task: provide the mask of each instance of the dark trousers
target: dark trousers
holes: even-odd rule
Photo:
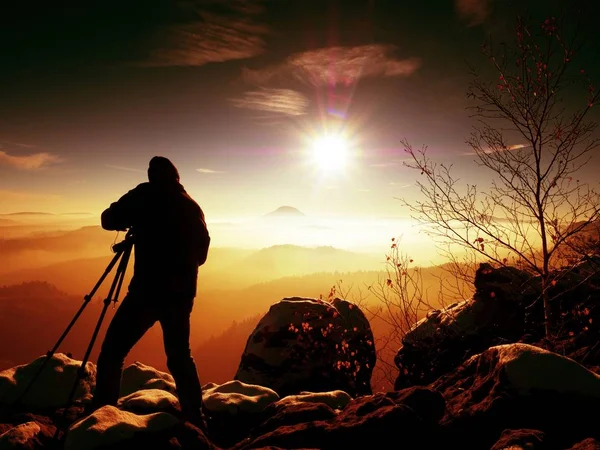
[[[154,294],[150,296],[141,295],[130,291],[122,302],[108,328],[97,363],[97,373],[96,386],[92,405],[96,408],[105,405],[116,405],[118,400],[124,361],[131,349],[148,330],[158,321],[162,327],[165,353],[167,357],[167,366],[174,379],[181,408],[183,413],[194,416],[202,413],[202,391],[195,363],[192,357],[189,340],[190,334],[190,317],[194,298],[171,298]]]

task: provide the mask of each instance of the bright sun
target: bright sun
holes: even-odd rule
[[[329,172],[339,171],[343,169],[346,165],[348,157],[348,143],[343,136],[336,134],[330,134],[318,137],[312,142],[312,156],[315,163],[321,170]]]

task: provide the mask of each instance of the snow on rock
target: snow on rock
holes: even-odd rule
[[[126,396],[142,389],[161,389],[176,395],[176,389],[173,377],[168,373],[160,371],[150,366],[147,366],[137,361],[125,368],[123,372],[120,394],[122,396]]]
[[[468,449],[490,448],[504,429],[530,429],[544,431],[556,444],[556,448],[568,448],[570,443],[590,436],[589,430],[596,429],[600,416],[600,376],[590,371],[570,358],[524,343],[516,343],[495,346],[471,357],[456,369],[434,382],[430,387],[442,393],[446,401],[447,413],[442,422],[455,435],[469,433],[470,438]],[[478,433],[472,433],[472,429],[477,429]]]
[[[595,374],[571,359],[529,344],[509,344],[493,347],[497,352],[499,360],[498,364],[503,366],[508,380],[514,389],[521,393],[528,393],[535,389],[555,391],[561,393],[572,393],[584,396],[592,396],[600,398],[600,375]],[[477,358],[477,355],[471,358]]]
[[[301,403],[322,403],[333,409],[344,409],[353,398],[345,392],[340,390],[335,391],[314,393],[306,392],[301,392],[300,394],[296,395],[287,396],[275,403],[278,404],[283,404],[292,403],[296,404]]]
[[[40,409],[56,409],[65,405],[76,380],[78,371],[81,365],[81,361],[74,360],[62,353],[55,353],[46,364],[26,395],[19,400],[20,405],[32,411]],[[0,401],[4,404],[12,404],[18,399],[39,371],[47,357],[44,355],[27,364],[10,368],[0,372]],[[96,367],[92,362],[87,362],[86,367],[87,376],[80,380],[73,401],[90,402],[95,384],[96,376]]]
[[[41,426],[34,421],[23,423],[12,428],[0,435],[0,449],[4,450],[22,448],[34,448],[32,441],[37,438],[41,431]]]
[[[166,412],[175,412],[180,410],[179,402],[176,396],[162,389],[144,389],[120,398],[117,406],[121,409],[128,411],[138,412],[143,411],[148,413],[161,411]]]
[[[371,394],[370,380],[376,359],[373,335],[369,322],[358,306],[341,299],[334,299],[332,303],[312,298],[293,297],[284,299],[272,305],[266,315],[262,317],[249,337],[234,380],[269,387],[283,396],[298,394],[303,391],[324,392],[340,389],[353,396]]]
[[[546,391],[562,394],[571,394],[583,397],[600,399],[600,376],[594,373],[571,359],[532,345],[521,343],[514,343],[491,347],[487,350],[470,358],[454,373],[448,375],[433,383],[434,388],[447,391],[453,399],[470,397],[474,390],[478,392],[477,397],[481,398],[483,386],[491,392],[501,388],[508,389],[516,395],[524,395],[532,393]]]
[[[137,415],[127,411],[123,411],[113,406],[104,406],[85,418],[71,425],[66,436],[64,450],[91,450],[109,446],[131,438],[140,433],[150,433],[164,430],[177,425],[179,421],[176,417],[170,414],[161,412],[145,415]]]
[[[234,380],[205,390],[203,393],[203,402],[207,410],[217,412],[224,412],[233,415],[240,413],[256,413],[261,411],[269,405],[279,400],[279,395],[274,391],[268,388],[261,386],[248,384]]]

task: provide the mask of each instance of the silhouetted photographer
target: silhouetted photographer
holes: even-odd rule
[[[206,261],[210,242],[210,238],[202,209],[187,193],[180,183],[179,174],[172,162],[166,158],[157,156],[151,159],[148,170],[148,182],[139,185],[124,195],[103,212],[101,217],[102,227],[107,230],[133,230],[135,263],[134,272],[127,294],[109,326],[98,358],[96,387],[92,404],[92,410],[105,405],[116,405],[119,397],[122,372],[125,358],[142,336],[158,321],[162,328],[168,368],[174,378],[183,415],[187,419],[199,425],[203,424],[202,397],[201,386],[190,348],[190,316],[196,294],[198,269]]]

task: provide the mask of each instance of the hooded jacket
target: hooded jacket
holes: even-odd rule
[[[129,286],[129,290],[148,294],[179,294],[186,297],[196,297],[198,267],[206,262],[210,242],[210,238],[202,209],[187,193],[180,183],[174,181],[169,183],[146,182],[129,191],[102,213],[101,218],[102,227],[107,230],[119,230],[132,229],[134,242],[134,275]]]

